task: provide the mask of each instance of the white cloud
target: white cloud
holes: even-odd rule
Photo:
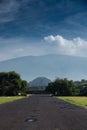
[[[63,37],[59,35],[54,36],[52,35],[49,36],[45,36],[43,41],[29,41],[29,39],[21,38],[15,37],[17,38],[0,38],[0,61],[14,58],[19,57],[32,55],[33,56],[37,56],[51,54],[61,54],[65,55],[80,56],[87,57],[87,40],[85,40],[79,37],[71,39],[72,40],[66,39]]]
[[[78,56],[84,56],[84,58],[87,54],[87,41],[83,39],[79,38],[81,37],[77,37],[75,38],[70,40],[66,39],[59,35],[54,36],[52,35],[44,37],[44,41],[47,43],[50,43],[54,45],[56,52],[56,53],[60,54],[64,54]]]
[[[53,35],[49,35],[51,36],[44,37],[44,40],[50,42],[51,42],[55,41],[55,37]]]

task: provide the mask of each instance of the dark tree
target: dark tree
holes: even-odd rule
[[[1,72],[0,75],[0,95],[5,96],[5,95],[8,96],[15,96],[19,94],[19,93],[24,94],[26,93],[27,83],[26,81],[22,80],[19,74],[13,71],[11,72]]]
[[[46,91],[55,95],[62,96],[66,96],[75,95],[76,91],[75,85],[73,81],[72,80],[68,80],[65,78],[66,79],[61,79],[57,78],[55,81],[49,84],[48,85],[46,89]]]

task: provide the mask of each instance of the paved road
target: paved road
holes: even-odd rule
[[[87,130],[87,110],[70,104],[63,101],[62,100],[51,97],[48,95],[32,95],[31,97],[10,103],[6,104],[0,105],[0,130]],[[33,119],[33,123],[32,121]]]

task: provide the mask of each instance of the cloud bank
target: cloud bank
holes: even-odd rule
[[[48,35],[50,36],[46,36],[42,39],[44,40],[34,41],[29,41],[29,39],[23,38],[0,38],[0,61],[14,58],[25,56],[36,56],[52,54],[56,54],[67,55],[74,56],[87,57],[87,40],[83,39],[79,37],[78,37],[71,39],[67,39],[62,36],[58,35],[54,36],[55,35]]]
[[[54,46],[55,48],[56,53],[61,54],[69,55],[76,56],[80,56],[87,57],[87,40],[85,40],[79,37],[74,38],[70,40],[64,38],[63,36],[57,35],[55,36],[52,35],[44,37],[44,41],[47,43],[49,43],[49,44]]]

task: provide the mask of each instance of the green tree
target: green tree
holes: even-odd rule
[[[19,94],[21,91],[21,95],[22,94],[26,93],[27,82],[21,79],[20,75],[17,73],[13,71],[11,72],[1,72],[0,75],[0,95],[6,96],[4,95],[9,96],[15,96]]]
[[[65,78],[66,79],[61,79],[57,78],[55,81],[49,84],[48,85],[46,89],[46,91],[55,95],[64,96],[66,96],[75,95],[76,89],[74,82],[71,80],[69,82],[69,80]]]
[[[27,81],[23,80],[22,79],[21,85],[22,83],[21,88],[21,93],[22,95],[26,95],[28,89],[28,85]]]

